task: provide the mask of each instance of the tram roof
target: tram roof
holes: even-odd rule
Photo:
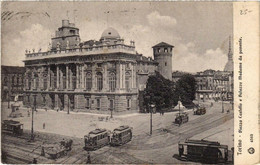
[[[189,139],[184,142],[178,144],[183,145],[196,146],[209,147],[224,148],[225,148],[229,147],[226,145],[222,145],[218,142],[211,141],[201,140],[193,140]]]
[[[96,129],[88,133],[91,134],[95,134],[95,135],[108,131],[105,129]]]
[[[20,124],[20,122],[19,121],[9,120],[4,120],[3,123],[8,124]]]
[[[114,129],[114,131],[122,131],[127,129],[131,127],[128,127],[130,126],[125,125],[121,126],[117,128]]]

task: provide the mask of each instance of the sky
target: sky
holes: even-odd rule
[[[149,57],[153,57],[152,46],[162,42],[166,42],[174,46],[172,62],[172,71],[177,70],[189,72],[195,72],[202,71],[206,69],[223,70],[228,58],[228,37],[232,36],[233,30],[232,3],[228,2],[2,2],[1,11],[1,65],[24,66],[25,52],[26,49],[31,49],[46,51],[52,37],[60,26],[63,19],[68,19],[79,28],[81,41],[93,40],[99,40],[103,31],[108,27],[112,27],[117,30],[121,37],[125,39],[125,43],[130,44],[130,40],[134,40],[137,52]]]

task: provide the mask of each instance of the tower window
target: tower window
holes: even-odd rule
[[[164,48],[164,52],[168,52],[168,49],[166,48]]]
[[[71,35],[72,34],[75,34],[75,30],[70,30]]]
[[[167,66],[167,62],[165,62],[165,66]]]
[[[158,52],[160,52],[160,48],[158,48]]]

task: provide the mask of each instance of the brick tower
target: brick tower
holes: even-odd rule
[[[158,72],[166,78],[170,80],[172,80],[172,51],[174,47],[174,46],[171,45],[164,42],[162,42],[152,47],[153,49],[154,60],[158,62],[159,63],[158,68]]]

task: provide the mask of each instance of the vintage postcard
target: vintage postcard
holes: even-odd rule
[[[259,2],[196,2],[120,1],[116,2],[96,1],[55,1],[32,1],[28,2],[4,1],[1,5],[1,163],[6,164],[242,164],[259,164],[259,16]]]

